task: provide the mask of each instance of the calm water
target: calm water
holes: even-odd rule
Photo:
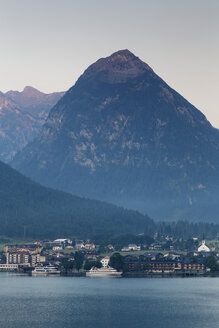
[[[149,328],[182,328],[219,327],[219,278],[135,278],[128,279],[118,278],[87,278],[65,277],[31,277],[12,274],[0,273],[0,328],[24,328],[29,327],[34,328],[38,327],[43,328],[57,327],[65,328],[74,327],[87,328],[91,327],[100,328],[136,328],[140,327]]]

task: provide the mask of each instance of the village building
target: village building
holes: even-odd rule
[[[45,256],[41,256],[41,254],[33,254],[21,252],[11,253],[7,252],[9,253],[6,253],[6,264],[17,264],[21,266],[33,266],[33,267],[41,263],[44,263],[46,260]]]
[[[152,273],[181,273],[196,274],[203,273],[205,269],[205,267],[203,263],[196,263],[192,261],[188,261],[184,259],[177,259],[173,260],[165,258],[161,258],[159,252],[155,258],[150,255],[148,257],[146,254],[142,256],[132,255],[125,256],[124,261],[124,262],[128,267],[130,271],[135,271],[136,269],[136,265],[140,266],[142,270],[144,270],[144,266],[147,264],[150,269],[148,270]]]
[[[110,256],[106,256],[100,261],[102,265],[102,267],[104,267],[105,268],[109,266]]]
[[[153,243],[149,246],[149,250],[161,250],[162,249],[162,245],[158,243]]]
[[[85,247],[86,250],[94,250],[95,249],[95,245],[96,244],[92,243],[87,242],[84,247]]]
[[[206,244],[205,240],[203,240],[201,246],[198,247],[198,252],[210,252],[211,250],[209,246],[207,245]]]
[[[7,253],[22,253],[37,254],[42,252],[43,247],[40,245],[32,244],[34,245],[6,245],[4,248],[4,252]]]
[[[75,247],[76,250],[81,250],[85,248],[85,245],[83,240],[76,240]]]
[[[52,248],[53,251],[58,251],[63,250],[63,245],[57,244],[55,244]]]
[[[141,250],[141,246],[137,246],[136,244],[129,244],[129,245],[124,247],[123,249],[122,247],[122,251],[136,251]]]
[[[110,250],[114,250],[114,246],[110,244],[106,246],[108,247],[107,248]]]
[[[68,239],[57,239],[53,241],[55,242],[53,243],[67,244],[72,244],[72,240]]]

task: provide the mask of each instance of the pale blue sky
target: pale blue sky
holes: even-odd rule
[[[50,92],[68,89],[91,63],[120,49],[127,48],[146,62],[170,85],[202,111],[214,126],[219,127],[219,92],[218,87],[219,65],[219,0],[77,0],[0,0],[0,91],[21,90],[27,85],[33,86],[44,92]]]

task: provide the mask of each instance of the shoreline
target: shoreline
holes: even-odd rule
[[[139,279],[146,278],[197,278],[202,278],[200,277],[207,278],[218,278],[219,276],[219,272],[208,274],[210,273],[198,274],[187,274],[183,273],[179,274],[155,273],[130,273],[126,273],[118,277],[112,276],[103,276],[99,277],[95,276],[94,277],[86,276],[86,272],[82,272],[78,273],[62,273],[59,275],[48,274],[42,275],[35,275],[34,278],[39,277],[71,277],[82,278],[80,277],[87,278],[129,278],[127,279],[136,278],[141,278]],[[20,275],[24,276],[33,277],[30,273],[21,272],[5,271],[0,271],[0,275],[2,273],[4,273],[16,275]]]

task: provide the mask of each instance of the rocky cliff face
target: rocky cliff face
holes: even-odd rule
[[[35,118],[29,114],[22,111],[20,107],[10,99],[4,95],[5,94],[0,93],[0,159],[6,162],[10,161],[17,151],[21,149],[27,145],[28,141],[32,140],[38,133],[41,126],[39,122]]]
[[[5,94],[0,92],[0,161],[9,162],[17,152],[23,148],[38,135],[48,115],[48,112],[61,97],[64,93],[57,93],[46,95],[31,87],[26,87],[23,92],[14,91],[10,91]]]
[[[157,218],[188,218],[217,220],[219,207],[217,203],[219,192],[218,186],[219,176],[219,132],[211,126],[204,115],[158,77],[150,67],[127,50],[121,50],[106,58],[102,58],[88,68],[75,84],[51,111],[40,135],[34,142],[26,147],[22,153],[18,154],[13,162],[14,167],[41,183],[84,196],[105,200],[144,211]]]

